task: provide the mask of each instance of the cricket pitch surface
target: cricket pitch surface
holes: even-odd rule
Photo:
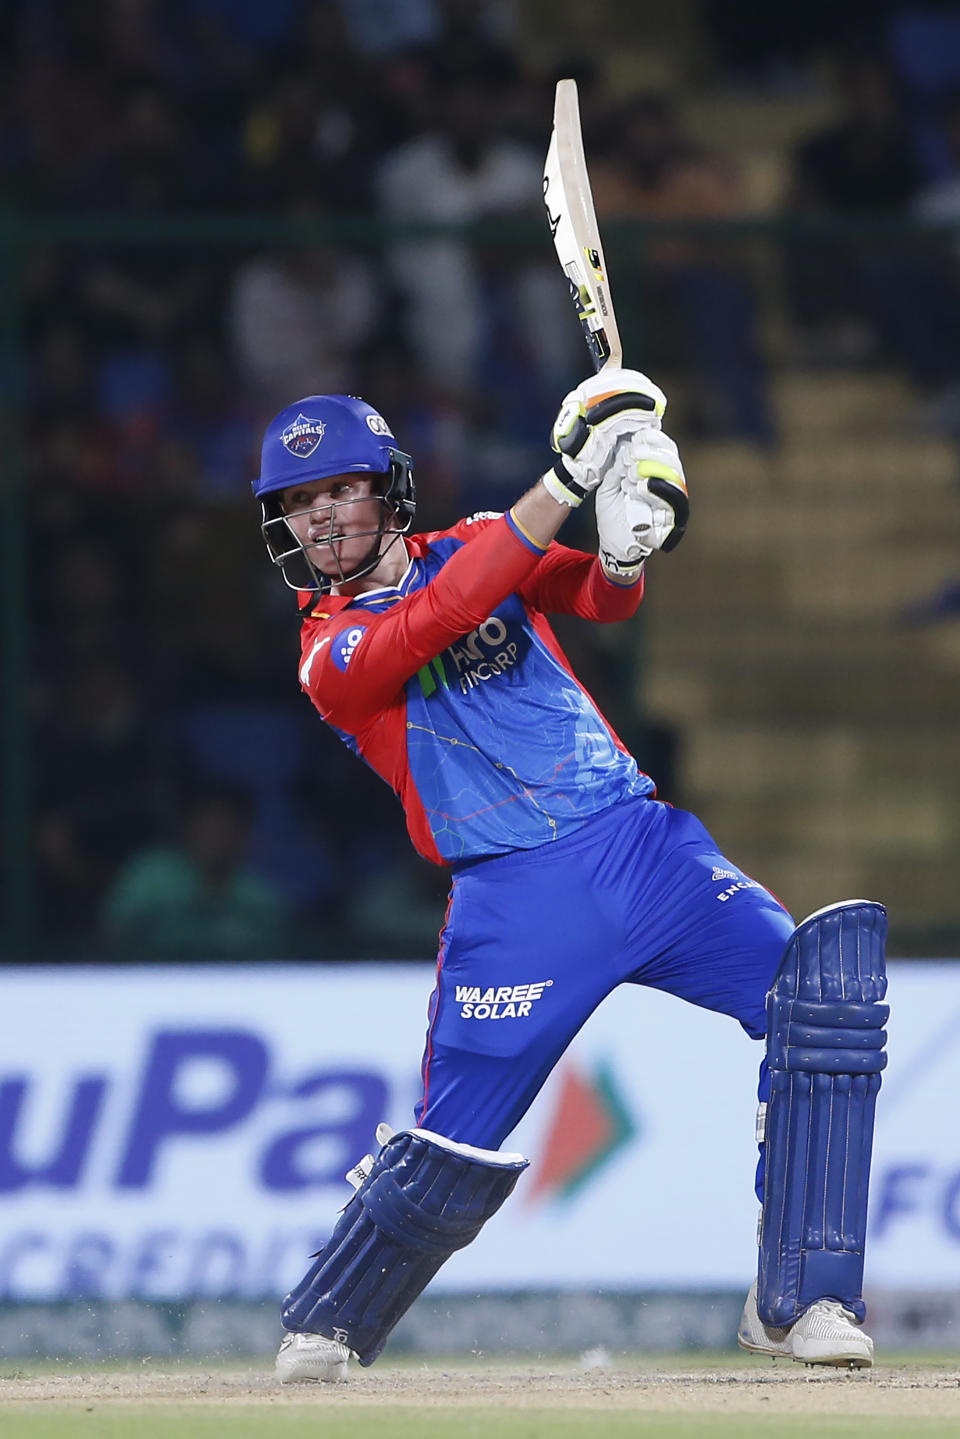
[[[893,1359],[870,1370],[844,1371],[734,1355],[637,1358],[593,1351],[578,1359],[416,1359],[382,1360],[368,1371],[352,1366],[349,1384],[277,1386],[268,1360],[235,1365],[221,1362],[99,1367],[42,1365],[0,1368],[0,1430],[6,1439],[69,1439],[81,1433],[94,1439],[151,1439],[162,1434],[202,1439],[287,1439],[322,1433],[325,1438],[427,1439],[495,1434],[501,1439],[634,1435],[731,1439],[735,1436],[881,1436],[926,1439],[960,1435],[960,1356]]]

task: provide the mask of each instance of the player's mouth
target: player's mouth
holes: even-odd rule
[[[314,557],[314,563],[322,567],[332,567],[338,571],[358,558],[354,553],[355,548],[360,549],[374,537],[370,531],[360,530],[357,531],[338,532],[331,537],[325,537],[310,544],[309,548]]]

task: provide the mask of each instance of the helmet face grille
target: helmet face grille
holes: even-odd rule
[[[280,490],[266,492],[261,500],[262,516],[261,532],[270,558],[280,569],[285,583],[294,590],[327,590],[363,577],[373,571],[389,548],[411,528],[416,509],[416,498],[410,456],[390,448],[389,477],[383,494],[372,496],[381,506],[380,521],[374,529],[352,533],[351,539],[370,538],[371,543],[365,555],[347,570],[341,565],[338,547],[344,537],[337,534],[337,509],[356,503],[354,499],[337,501],[325,498],[308,513],[322,512],[328,517],[326,534],[308,544],[299,539],[289,522],[290,518],[281,508]],[[311,553],[319,548],[330,549],[337,562],[337,572],[331,576],[324,573],[317,566]],[[394,516],[399,523],[388,529],[388,520]],[[384,536],[390,537],[385,545]]]

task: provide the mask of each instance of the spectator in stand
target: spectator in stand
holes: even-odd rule
[[[157,756],[146,699],[129,668],[103,653],[90,652],[93,635],[81,619],[62,636],[64,646],[77,657],[64,675],[37,676],[33,686],[35,798],[35,837],[39,895],[46,937],[67,949],[82,948],[94,928],[100,899],[131,845],[140,846],[154,831],[157,820]]]
[[[279,70],[267,88],[254,99],[242,127],[243,182],[242,193],[246,207],[263,211],[273,206],[282,208],[293,175],[306,193],[323,198],[325,205],[337,212],[358,213],[369,204],[369,173],[373,159],[364,153],[366,134],[355,99],[366,78],[354,62],[344,63],[326,84],[322,72],[305,66],[298,55],[296,64]]]
[[[38,413],[78,419],[93,413],[95,397],[90,349],[86,343],[82,328],[64,322],[52,326],[47,334],[35,333],[32,351],[29,355],[27,387],[31,406]]]
[[[916,197],[913,208],[918,217],[941,226],[953,226],[953,232],[946,239],[949,252],[945,262],[954,296],[960,291],[960,91],[950,91],[941,102],[942,134],[945,150],[953,166],[952,173],[924,188]],[[960,577],[940,584],[930,593],[908,604],[903,613],[908,622],[923,624],[951,621],[960,614]],[[927,417],[929,426],[960,440],[960,381],[946,388],[931,404]],[[960,336],[960,316],[955,308],[953,336]]]
[[[84,333],[93,349],[95,416],[109,428],[116,442],[115,468],[123,485],[133,492],[144,490],[155,472],[161,416],[171,400],[178,347],[191,329],[216,325],[219,307],[219,288],[213,256],[170,245],[119,244],[81,252],[74,265]],[[183,116],[174,100],[154,83],[138,77],[126,86],[111,153],[105,158],[97,180],[99,201],[109,211],[122,210],[141,219],[167,216],[190,206],[189,149]]]
[[[318,392],[350,392],[356,385],[358,355],[375,331],[380,315],[378,281],[371,263],[361,255],[320,241],[258,256],[241,267],[235,276],[229,302],[229,326],[241,375],[253,401],[267,413],[291,395]],[[290,214],[305,221],[323,216],[315,202],[305,198],[290,206]]]
[[[231,369],[222,345],[210,333],[202,332],[188,338],[178,357],[177,387],[163,422],[164,435],[182,452],[195,475],[192,493],[201,502],[217,505],[246,500],[250,479],[254,476],[258,430],[253,411]]]
[[[335,7],[348,34],[350,43],[355,51],[365,55],[381,57],[410,49],[434,41],[440,28],[437,0],[406,0],[399,5],[393,0],[336,0]],[[324,11],[333,7],[323,6]]]
[[[514,256],[509,276],[504,273],[503,251],[486,254],[476,245],[457,237],[456,231],[477,221],[523,215],[540,218],[543,153],[511,137],[505,126],[506,98],[501,80],[456,74],[436,80],[434,120],[425,132],[386,154],[375,177],[380,213],[390,222],[432,222],[448,225],[454,232],[450,238],[398,242],[390,249],[390,268],[405,304],[404,335],[433,391],[469,406],[474,399],[492,323],[505,304],[516,317],[541,387],[554,390],[569,370],[573,334],[563,290],[546,256],[518,265]]]
[[[161,346],[203,320],[215,321],[217,293],[209,261],[179,247],[127,245],[106,253],[97,251],[85,274],[82,290],[98,338],[117,347]],[[177,214],[190,207],[192,196],[188,178],[190,146],[182,114],[170,96],[152,83],[132,82],[117,117],[115,145],[100,174],[98,200],[104,208],[146,218]]]
[[[97,178],[115,140],[114,121],[111,104],[112,79],[99,64],[78,65],[76,56],[52,45],[24,46],[24,55],[3,74],[5,97],[2,107],[0,159],[5,189],[25,206],[41,211],[88,210]]]
[[[73,343],[83,350],[83,379],[77,374],[65,389],[61,362],[64,357],[62,351],[56,367],[62,372],[52,383],[68,412],[91,413],[94,393],[94,341],[90,331],[88,312],[80,294],[80,279],[83,267],[68,247],[56,247],[37,243],[23,257],[20,294],[27,365],[27,386],[26,401],[29,411],[50,415],[51,382],[46,351],[50,337],[71,334]],[[82,393],[82,403],[76,403]]]
[[[517,0],[407,0],[399,6],[395,0],[335,0],[354,52],[381,60],[414,53],[426,60],[435,79],[442,74],[491,73],[494,66],[499,74],[516,72],[515,46],[511,44],[517,28]],[[321,7],[326,15],[329,4]]]
[[[790,7],[758,5],[756,0],[699,0],[700,21],[708,37],[712,56],[722,66],[725,82],[742,88],[762,86],[775,94],[779,89],[788,97],[809,88],[814,81],[811,71],[822,55],[831,53],[846,36],[882,27],[884,12],[901,8],[902,0],[811,0]]]
[[[913,207],[916,214],[923,218],[960,228],[960,90],[953,90],[945,97],[941,106],[942,123],[941,128],[951,166],[950,172],[942,178],[924,186],[916,196]],[[960,233],[954,237],[953,252],[956,259],[960,263]]]
[[[802,143],[795,155],[793,199],[802,206],[853,215],[876,216],[882,214],[903,213],[922,182],[922,174],[902,108],[895,78],[885,57],[871,53],[844,56],[838,65],[837,95],[842,107],[838,121]]]
[[[934,403],[955,384],[960,374],[960,347],[957,343],[958,288],[936,257],[900,238],[879,234],[872,238],[814,240],[794,243],[788,254],[788,276],[795,311],[818,359],[859,359],[877,341]],[[798,211],[865,219],[907,216],[924,186],[923,172],[889,61],[880,55],[859,53],[843,59],[838,74],[842,112],[838,122],[802,144],[794,156],[789,205]]]
[[[331,1],[307,6],[300,14],[293,41],[272,66],[247,108],[241,130],[243,174],[234,202],[261,211],[270,205],[280,210],[289,199],[292,179],[301,192],[334,213],[368,214],[372,202],[370,185],[373,168],[388,138],[394,145],[406,138],[417,123],[425,87],[425,65],[410,54],[389,54],[376,62],[350,44],[340,7]]]
[[[509,105],[518,93],[522,76],[515,36],[518,18],[513,0],[489,0],[478,4],[476,0],[432,0],[437,22],[433,35],[419,46],[418,52],[428,65],[433,81],[442,83],[473,76],[497,91],[501,99]]]
[[[659,322],[666,346],[672,333],[681,332],[681,358],[690,368],[697,384],[685,425],[708,434],[739,436],[764,445],[773,442],[774,432],[756,335],[756,305],[751,281],[741,262],[713,237],[708,245],[681,236],[651,240],[645,256],[650,267],[644,293],[647,318],[652,318],[660,301]],[[606,143],[590,170],[600,224],[609,217],[661,221],[715,220],[738,216],[742,209],[742,195],[735,167],[727,157],[697,145],[686,135],[674,105],[665,95],[647,94],[632,98],[610,113]]]
[[[251,837],[253,811],[247,792],[224,785],[202,789],[185,803],[176,840],[149,845],[133,855],[116,876],[103,901],[101,920],[105,935],[123,957],[175,959],[274,958],[286,951],[290,926],[282,900],[272,884],[247,866],[246,857]]]
[[[953,91],[941,102],[942,131],[946,152],[953,167],[952,172],[941,179],[924,187],[914,199],[913,211],[917,217],[944,226],[953,226],[953,233],[946,243],[948,254],[937,258],[937,268],[943,272],[943,302],[951,306],[952,321],[950,327],[954,349],[960,357],[960,220],[960,91]],[[932,427],[960,438],[960,359],[955,357],[955,371],[957,378],[946,386],[933,400],[927,417]]]

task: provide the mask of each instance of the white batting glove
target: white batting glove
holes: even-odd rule
[[[684,534],[689,514],[686,482],[676,443],[659,429],[648,428],[625,440],[596,493],[596,512],[601,563],[606,571],[621,582],[630,583],[637,579],[647,557],[655,550],[670,551],[679,543]]]
[[[621,368],[605,369],[582,383],[565,397],[551,434],[551,446],[558,453],[553,469],[543,476],[543,483],[553,498],[573,509],[579,506],[586,494],[600,485],[615,460],[621,441],[640,431],[658,429],[667,401],[661,389],[639,371]]]

